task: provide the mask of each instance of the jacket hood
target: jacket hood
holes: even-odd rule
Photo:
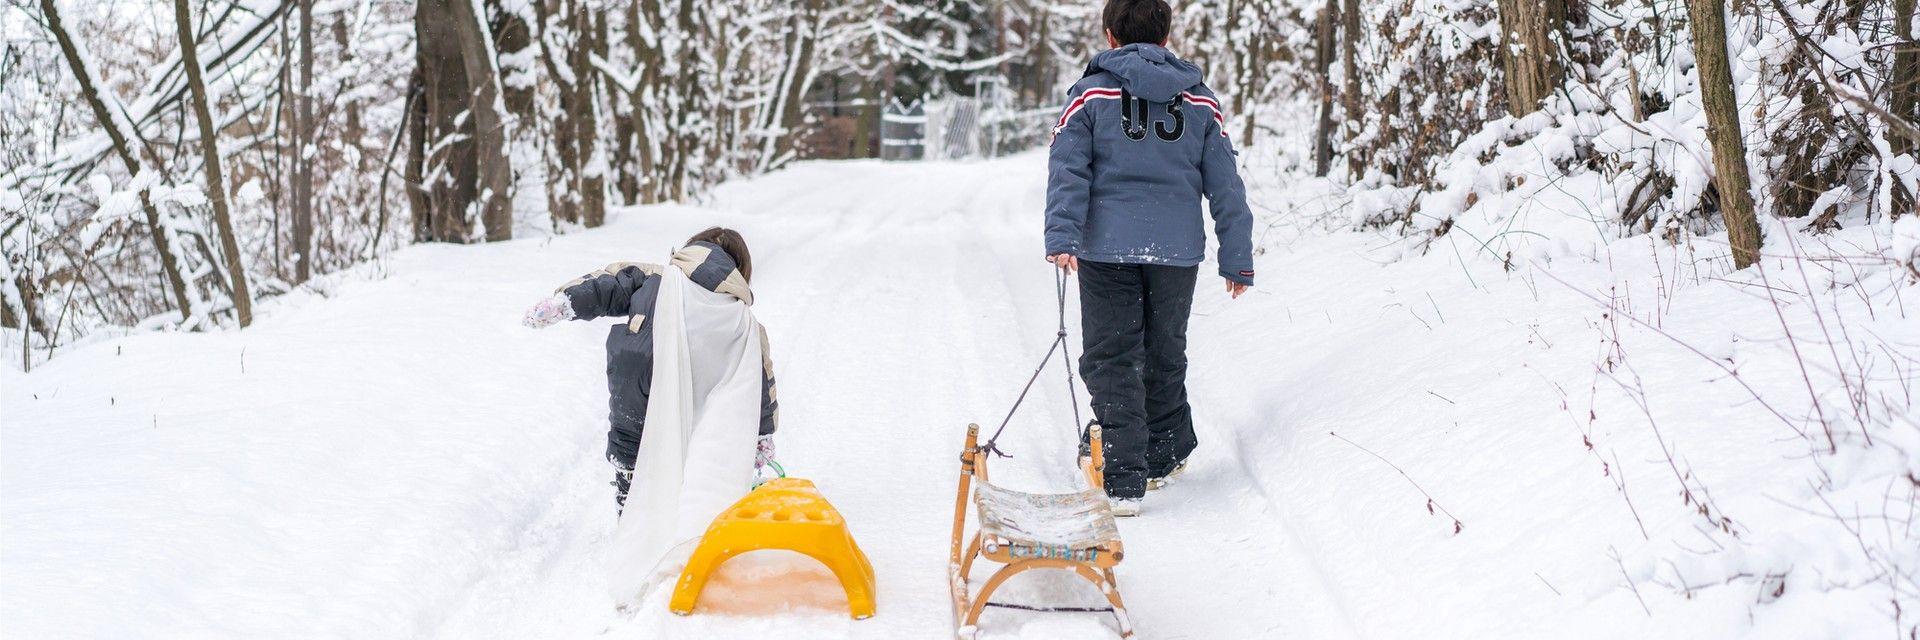
[[[748,305],[753,305],[753,295],[744,276],[738,269],[736,260],[718,245],[702,241],[692,243],[680,249],[672,256],[671,265],[685,273],[689,280],[711,291],[732,295]]]
[[[1198,67],[1176,57],[1162,46],[1146,43],[1136,43],[1098,53],[1089,64],[1085,75],[1093,75],[1103,70],[1112,73],[1120,79],[1122,89],[1136,96],[1155,102],[1170,102],[1175,96],[1200,84],[1205,76]]]

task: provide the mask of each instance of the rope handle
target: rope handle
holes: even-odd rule
[[[775,479],[783,479],[788,477],[787,473],[782,465],[774,460],[768,460],[767,465],[771,467],[777,474],[776,478],[769,478],[763,479],[759,478],[758,470],[756,468],[755,479],[750,489],[756,489],[765,484]]]
[[[1000,424],[992,435],[979,449],[997,456],[1008,458],[1013,457],[997,447],[997,441],[1056,352],[1060,353],[1062,366],[1064,370],[1076,427],[1081,423],[1075,382],[1067,340],[1068,335],[1065,315],[1066,309],[1067,271],[1055,266],[1058,321],[1056,338]]]

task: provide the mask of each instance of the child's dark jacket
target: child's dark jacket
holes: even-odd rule
[[[629,321],[610,327],[606,343],[611,427],[608,438],[608,458],[624,468],[632,468],[646,417],[653,364],[652,326],[649,321],[659,294],[662,268],[678,268],[693,282],[713,292],[732,295],[751,306],[754,298],[733,258],[714,243],[694,242],[676,253],[668,266],[637,263],[616,263],[564,285],[559,291],[570,300],[576,319],[626,316]],[[762,334],[763,372],[760,435],[771,435],[777,427],[778,404],[772,365],[763,328]]]

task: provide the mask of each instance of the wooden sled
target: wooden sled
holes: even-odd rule
[[[1030,494],[992,486],[986,466],[989,453],[978,445],[978,424],[969,426],[961,461],[953,527],[949,570],[956,637],[972,638],[984,608],[992,606],[1038,611],[1111,611],[1123,638],[1133,638],[1133,630],[1121,598],[1113,569],[1125,556],[1104,488],[1100,426],[1089,426],[1090,458],[1082,458],[1082,469],[1089,479],[1090,490],[1060,494]],[[1110,608],[1037,607],[990,602],[991,594],[1013,576],[1029,569],[1067,569],[1096,586],[1110,603]],[[1004,565],[983,584],[976,595],[970,595],[969,572],[978,557]],[[965,535],[970,500],[979,515],[979,527],[969,539]]]

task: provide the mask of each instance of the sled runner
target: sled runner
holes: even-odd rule
[[[736,554],[765,549],[780,549],[798,552],[820,561],[836,575],[847,595],[851,616],[856,619],[870,618],[875,612],[875,574],[868,560],[855,543],[843,518],[808,480],[784,477],[766,482],[722,512],[708,528],[680,576],[668,608],[679,616],[691,614],[703,589],[713,571]]]
[[[1066,351],[1065,299],[1066,275],[1059,271],[1057,282],[1060,307],[1060,324],[1056,340],[995,433],[983,444],[979,442],[979,425],[970,423],[963,449],[951,541],[949,573],[956,637],[969,638],[975,634],[980,616],[988,606],[1045,612],[1112,612],[1123,639],[1134,636],[1113,569],[1124,557],[1123,547],[1104,487],[1104,467],[1101,430],[1096,421],[1087,424],[1089,453],[1081,458],[1081,469],[1088,481],[1087,490],[1052,494],[1027,493],[994,486],[989,479],[987,459],[999,452],[994,443],[1057,350],[1067,371],[1067,381],[1077,423],[1079,416],[1070,359]],[[1066,569],[1096,586],[1109,603],[1109,607],[1053,607],[994,602],[990,598],[1010,577],[1032,569]],[[983,558],[1003,565],[974,594],[969,580],[974,561]],[[966,535],[969,502],[978,515],[978,525],[971,538]]]

